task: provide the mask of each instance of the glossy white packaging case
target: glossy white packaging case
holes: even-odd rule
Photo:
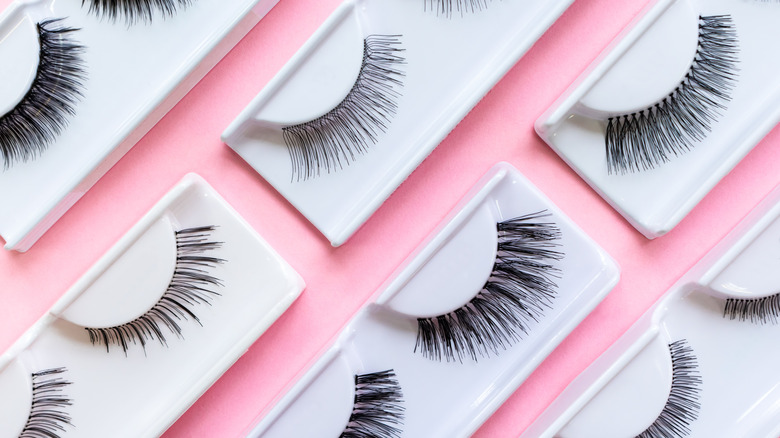
[[[776,438],[780,433],[780,379],[777,372],[780,362],[776,347],[779,341],[777,295],[780,285],[777,274],[780,264],[780,189],[776,189],[744,221],[687,273],[621,338],[581,374],[521,436],[525,438],[554,437],[597,437],[602,438],[638,436],[659,418],[682,417],[669,405],[674,389],[686,386],[673,383],[674,375],[669,343],[684,341],[698,365],[688,372],[699,376],[699,384],[688,385],[693,394],[675,400],[678,406],[694,407],[695,414],[679,424],[690,433],[671,434],[667,436]]]
[[[616,263],[527,180],[508,164],[500,164],[483,177],[429,238],[399,268],[345,327],[335,342],[247,435],[253,437],[307,437],[338,436],[348,424],[356,393],[355,376],[393,369],[403,394],[403,419],[398,436],[423,437],[465,437],[474,432],[606,295],[619,280],[619,272]],[[561,232],[555,248],[564,256],[555,262],[557,295],[545,311],[528,320],[527,333],[494,352],[437,360],[416,350],[417,319],[451,314],[474,304],[478,293],[482,297],[488,280],[494,279],[492,272],[497,261],[497,223],[541,211],[546,212],[543,221],[554,224]]]
[[[0,57],[4,83],[0,90],[0,112],[4,113],[15,105],[28,89],[37,69],[39,48],[36,23],[53,18],[63,18],[62,27],[81,28],[70,37],[87,48],[83,56],[87,73],[82,97],[64,130],[40,157],[32,161],[14,163],[12,167],[0,172],[0,235],[6,241],[5,249],[26,251],[106,172],[144,135],[276,4],[279,0],[239,0],[235,1],[197,0],[171,17],[155,15],[151,23],[140,22],[129,27],[121,17],[115,22],[88,13],[89,3],[82,7],[82,1],[58,0],[20,0],[11,4],[0,16]]]
[[[646,237],[653,238],[663,235],[679,223],[696,205],[780,120],[780,81],[775,73],[780,67],[780,59],[773,41],[780,37],[780,29],[776,24],[780,16],[780,6],[776,2],[719,0],[659,0],[654,2],[611,45],[536,123],[537,132],[582,178]],[[607,166],[605,136],[608,118],[620,114],[629,114],[652,107],[675,91],[691,69],[699,47],[700,16],[727,16],[732,20],[738,47],[733,89],[717,115],[699,140],[691,143],[690,150],[677,155],[669,154],[669,161],[647,170],[610,173]]]
[[[492,1],[481,10],[443,14],[430,9],[433,2],[418,0],[346,0],[279,73],[223,133],[222,139],[277,190],[336,246],[343,244],[430,153],[455,126],[520,58],[573,1],[567,0]],[[395,85],[397,107],[384,123],[384,132],[373,125],[375,141],[366,141],[365,153],[345,154],[333,169],[320,169],[318,177],[300,178],[293,173],[291,157],[282,134],[282,127],[306,123],[329,115],[351,93],[362,68],[365,37],[389,34],[399,41],[397,54],[405,59],[397,68],[402,71],[401,85]]]
[[[59,409],[69,416],[71,425],[60,424],[62,430],[58,436],[101,437],[152,437],[160,435],[248,349],[251,345],[289,306],[304,289],[303,279],[198,175],[189,174],[111,249],[28,331],[0,359],[0,437],[19,437],[28,418],[33,393],[31,375],[44,370],[65,368],[60,378],[72,382],[60,391],[72,404]],[[214,267],[200,265],[200,273],[218,278],[219,286],[192,282],[189,286],[211,289],[215,292],[206,302],[186,306],[197,318],[182,312],[174,319],[181,329],[181,337],[159,323],[168,346],[164,346],[152,335],[143,347],[139,342],[129,343],[125,352],[120,345],[92,344],[86,327],[115,327],[145,318],[166,299],[184,299],[172,293],[178,267],[176,230],[205,226],[215,227],[206,239],[222,243],[206,255],[224,260]]]

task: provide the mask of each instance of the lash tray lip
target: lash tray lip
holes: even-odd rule
[[[451,312],[465,305],[478,294],[489,278],[496,259],[497,234],[496,229],[496,220],[489,209],[484,206],[472,204],[473,208],[456,224],[451,224],[447,231],[437,235],[436,242],[431,245],[434,249],[425,257],[415,259],[421,262],[397,289],[389,289],[387,294],[392,296],[384,303],[392,310],[419,318],[428,318]],[[453,275],[443,276],[435,275],[443,271],[451,272]],[[428,290],[426,294],[418,292]],[[382,300],[376,300],[379,305]],[[398,278],[404,278],[403,274]]]
[[[611,438],[634,437],[640,434],[652,424],[662,410],[668,398],[672,382],[672,366],[668,346],[663,334],[659,334],[650,338],[648,343],[615,374],[606,383],[582,410],[578,412],[556,436],[558,438]],[[614,412],[611,408],[611,401],[617,399],[622,400],[623,406],[630,406],[619,421],[612,421]],[[623,384],[630,381],[640,375],[643,379],[639,388]]]
[[[18,358],[0,369],[0,413],[2,413],[2,421],[0,421],[0,438],[13,438],[18,437],[25,427],[32,403],[32,375],[24,366]]]
[[[39,60],[40,47],[36,24],[29,16],[25,16],[18,7],[9,11],[8,19],[0,22],[0,64],[2,72],[3,84],[0,88],[0,117],[8,113],[22,100],[32,85],[36,76]]]
[[[73,303],[58,316],[82,327],[114,327],[132,321],[146,312],[157,302],[167,289],[176,266],[176,253],[177,243],[173,226],[168,216],[164,215],[151,224],[104,269],[91,271],[85,276],[90,283]]]
[[[361,69],[364,38],[353,6],[345,9],[317,39],[311,39],[317,43],[309,45],[295,55],[282,71],[250,105],[248,112],[254,116],[245,119],[248,125],[266,126],[278,128],[308,122],[326,114],[337,106],[349,93]]]
[[[341,344],[339,348],[329,351],[322,361],[317,363],[310,374],[294,384],[293,390],[299,390],[298,399],[305,399],[310,398],[317,401],[319,414],[310,421],[299,423],[292,426],[296,431],[296,436],[338,436],[348,423],[352,410],[355,394],[354,376],[358,373],[357,363],[350,361],[348,357],[350,351]],[[290,429],[290,425],[285,423],[285,417],[278,416],[277,420],[267,425],[266,432],[273,434],[276,427],[282,430]],[[277,406],[268,411],[268,417],[276,416]],[[252,434],[252,430],[247,430],[243,436]]]

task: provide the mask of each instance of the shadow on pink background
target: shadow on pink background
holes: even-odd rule
[[[191,170],[205,177],[298,271],[309,285],[301,297],[220,380],[173,425],[164,437],[234,437],[240,433],[264,410],[444,216],[479,177],[497,161],[508,161],[518,168],[620,263],[623,277],[617,287],[480,430],[475,437],[517,437],[560,391],[634,322],[671,285],[761,200],[780,180],[780,136],[774,130],[693,211],[674,231],[654,241],[646,240],[601,199],[533,133],[533,122],[557,98],[648,0],[578,0],[394,194],[350,241],[335,250],[313,227],[218,138],[223,130],[284,64],[341,1],[337,0],[282,0],[260,24],[26,254],[0,252],[0,351],[4,351],[31,325],[182,176]],[[0,0],[2,10],[11,0]]]

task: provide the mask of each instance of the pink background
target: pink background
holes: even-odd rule
[[[623,279],[599,307],[561,345],[479,431],[476,437],[516,437],[558,394],[582,370],[630,326],[673,283],[760,201],[780,180],[780,134],[775,130],[728,175],[673,232],[654,241],[646,240],[600,198],[534,134],[532,123],[570,84],[648,0],[578,0],[394,194],[350,241],[335,250],[311,225],[218,138],[222,131],[249,101],[255,96],[338,4],[341,0],[282,0],[261,23],[26,254],[0,252],[0,351],[4,351],[32,324],[185,173],[193,171],[205,177],[298,271],[309,285],[300,298],[220,380],[166,433],[166,437],[232,437],[240,433],[290,382],[410,252],[427,235],[477,179],[498,160],[515,165],[620,263]],[[0,0],[0,8],[5,8],[11,0]]]

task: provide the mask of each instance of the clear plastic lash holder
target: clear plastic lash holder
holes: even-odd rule
[[[191,173],[168,193],[29,330],[0,359],[0,437],[34,436],[20,433],[27,428],[47,428],[57,436],[108,437],[158,437],[247,350],[301,293],[305,285],[298,274],[201,178]],[[165,313],[178,328],[178,334],[162,321]],[[42,402],[48,413],[35,411]],[[90,327],[96,340],[91,343]]]
[[[780,4],[774,1],[746,0],[658,0],[650,5],[597,59],[536,123],[536,131],[582,178],[637,229],[648,238],[660,237],[677,225],[695,206],[780,120],[780,81],[775,73],[780,66],[774,41],[780,36]],[[608,139],[613,148],[608,156]]]
[[[776,189],[737,228],[728,235],[685,275],[630,329],[566,388],[561,394],[523,434],[521,438],[614,437],[760,437],[773,438],[780,435],[780,379],[777,372],[780,362],[777,347],[780,337],[777,325],[780,314],[778,304],[780,285],[777,273],[780,266],[780,189]],[[678,426],[676,431],[659,435],[646,432],[654,425],[658,428],[660,418]],[[686,344],[688,360],[684,367],[674,353],[673,343]]]
[[[218,0],[196,0],[185,7],[180,5],[174,16],[164,16],[157,11],[150,22],[144,20],[130,26],[121,15],[115,20],[105,16],[101,18],[90,12],[92,2],[41,0],[17,0],[0,13],[0,61],[4,81],[0,89],[0,120],[22,101],[33,83],[39,66],[41,46],[36,25],[51,19],[60,19],[58,26],[77,29],[67,35],[74,43],[83,46],[82,59],[85,76],[71,115],[65,115],[62,122],[64,126],[45,147],[45,151],[31,159],[6,162],[0,156],[0,166],[8,165],[0,174],[0,233],[8,250],[26,251],[101,177],[177,103],[279,0],[241,0],[226,2]],[[32,120],[41,123],[40,109],[32,108]],[[4,132],[6,122],[0,122],[0,137]],[[107,6],[115,2],[100,2]],[[63,49],[72,55],[74,50]],[[61,72],[53,71],[53,78]]]
[[[346,0],[224,132],[221,138],[313,224],[335,246],[341,245],[355,232],[568,7],[573,0],[542,0],[467,2],[472,4],[485,3],[483,8],[465,6],[466,2],[419,0]],[[389,64],[396,73],[387,77],[384,60],[372,56],[377,39],[385,39],[385,50],[399,59]],[[290,143],[299,146],[290,150],[284,131],[300,134]],[[462,9],[441,9],[442,5],[464,5]],[[366,98],[366,82],[374,86]]]
[[[509,164],[499,164],[484,176],[423,245],[418,248],[380,288],[375,298],[363,307],[338,335],[334,343],[247,435],[254,437],[301,437],[334,436],[366,426],[369,436],[467,437],[477,429],[617,283],[620,274],[614,261]],[[486,285],[496,281],[498,266],[509,258],[503,251],[516,251],[517,261],[527,255],[544,267],[534,270],[527,265],[512,274],[517,278],[534,279],[554,271],[554,296],[534,318],[524,318],[525,332],[516,328],[517,338],[500,338],[508,333],[496,326],[478,334],[462,329],[463,339],[471,338],[473,351],[464,342],[449,350],[442,341],[416,346],[420,320],[424,323],[444,314],[453,331],[464,328],[467,314],[476,328],[485,311],[477,311],[477,298],[497,305]],[[369,406],[358,406],[362,394],[370,390],[355,381],[373,373],[384,373],[392,376],[394,400]],[[506,235],[499,236],[496,225],[519,217],[526,232],[507,244]],[[508,318],[493,318],[493,322],[522,319],[523,307],[504,303]],[[530,281],[515,290],[521,302],[528,302],[536,292]],[[396,431],[378,433],[376,423],[385,424]],[[444,330],[441,318],[426,330]],[[547,258],[544,250],[552,250],[564,256]],[[374,423],[361,422],[365,417],[378,420]],[[482,318],[487,329],[491,322]],[[499,338],[503,344],[491,343]]]

